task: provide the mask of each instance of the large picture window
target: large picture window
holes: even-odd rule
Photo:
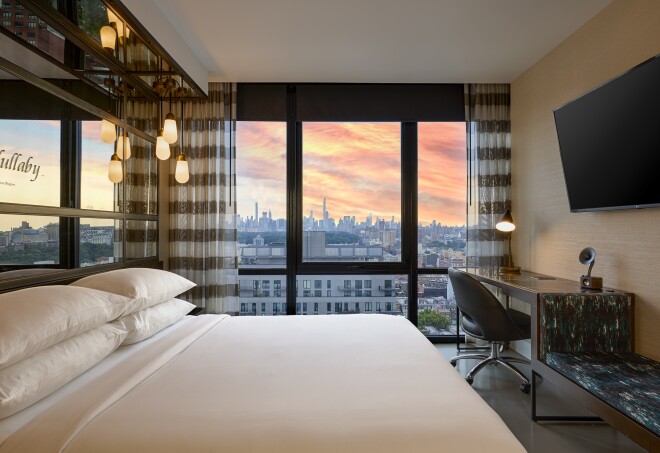
[[[303,216],[302,220],[303,238],[303,261],[330,262],[401,261],[401,148],[400,123],[315,123],[305,122],[303,126]]]
[[[455,339],[456,309],[454,297],[446,275],[448,267],[464,265],[466,198],[466,158],[463,87],[438,85],[297,85],[239,84],[239,106],[237,132],[237,189],[239,225],[241,315],[279,315],[285,313],[307,316],[364,313],[406,317],[429,337]],[[278,212],[285,212],[284,229],[278,237],[264,228]],[[275,278],[288,290],[274,294]],[[254,198],[279,200],[265,205]]]

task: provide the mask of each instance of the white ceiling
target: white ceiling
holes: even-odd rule
[[[511,82],[605,7],[611,0],[195,0],[153,0],[209,73],[209,81],[266,82],[351,82],[374,83]]]

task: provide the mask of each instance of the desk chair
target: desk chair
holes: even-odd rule
[[[512,357],[506,357],[500,356],[500,348],[505,342],[527,339],[531,339],[531,317],[521,312],[511,309],[506,309],[493,294],[469,274],[450,268],[449,276],[456,298],[457,305],[462,314],[462,328],[470,336],[487,341],[491,343],[491,350],[490,355],[480,354],[469,354],[456,356],[449,361],[455,367],[458,360],[469,359],[483,359],[466,375],[466,381],[471,385],[475,375],[486,366],[501,364],[519,377],[523,382],[520,387],[522,392],[529,393],[530,389],[530,380],[510,362],[530,364],[529,361]]]

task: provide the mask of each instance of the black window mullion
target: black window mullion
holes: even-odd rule
[[[418,205],[417,201],[418,185],[417,156],[418,152],[417,145],[418,135],[416,122],[403,122],[401,130],[402,164],[402,176],[401,180],[402,186],[402,245],[401,249],[402,261],[407,265],[408,285],[408,320],[417,327],[418,317],[417,284],[418,280],[417,269],[417,235]]]
[[[80,157],[81,125],[79,121],[61,120],[60,161],[60,207],[80,209]],[[60,267],[65,268],[79,267],[79,219],[71,217],[60,217]]]
[[[286,299],[287,315],[296,315],[296,277],[298,254],[298,218],[302,197],[298,190],[301,174],[298,167],[299,153],[301,153],[300,138],[301,133],[299,125],[296,121],[296,87],[290,84],[287,88],[287,103],[286,107],[287,119],[287,177],[286,181],[287,193],[286,254]]]

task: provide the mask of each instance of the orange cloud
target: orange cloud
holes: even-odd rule
[[[304,123],[303,128],[303,215],[308,216],[312,210],[316,219],[322,218],[323,197],[327,199],[328,215],[337,221],[345,215],[354,216],[361,222],[370,213],[375,217],[399,220],[401,211],[401,143],[399,123]],[[465,221],[465,191],[466,171],[464,123],[420,123],[418,132],[419,172],[419,221],[425,225],[434,220],[446,225],[463,225]],[[259,211],[271,210],[275,218],[286,217],[286,123],[239,122],[237,130],[237,193],[239,215],[254,216],[254,203],[259,202]]]

